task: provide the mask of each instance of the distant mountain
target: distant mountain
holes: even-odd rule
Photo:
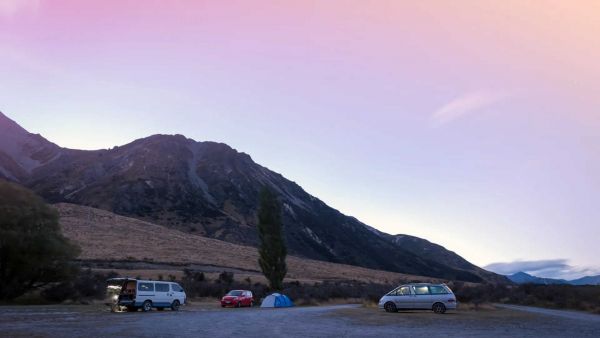
[[[575,285],[600,285],[600,275],[595,275],[597,276],[588,276],[573,280],[569,281],[570,284]]]
[[[545,285],[558,284],[583,285],[600,285],[600,275],[596,276],[589,276],[578,279],[573,280],[555,279],[538,277],[528,274],[524,272],[518,272],[506,277],[513,282],[519,284],[541,284]]]
[[[547,285],[554,284],[568,284],[568,281],[560,279],[543,278],[534,276],[523,272],[517,272],[517,273],[507,276],[512,282],[519,284],[529,284],[527,283],[536,284],[543,284]]]
[[[0,113],[0,176],[24,184],[52,203],[64,202],[94,207],[184,231],[234,243],[255,246],[258,242],[255,226],[259,192],[264,185],[277,192],[283,204],[283,218],[285,235],[290,253],[313,259],[417,275],[475,282],[485,281],[509,282],[503,277],[481,269],[439,246],[434,247],[428,241],[407,241],[375,230],[352,217],[346,216],[305,191],[296,183],[254,162],[249,155],[239,152],[225,144],[210,142],[197,142],[180,135],[155,135],[132,142],[126,145],[104,150],[86,151],[61,148],[38,135],[31,134]]]

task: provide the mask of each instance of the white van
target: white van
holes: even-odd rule
[[[145,313],[153,308],[160,310],[168,308],[174,311],[179,310],[180,306],[186,302],[186,295],[183,289],[178,283],[165,281],[140,280],[124,278],[117,278],[108,280],[107,292],[112,293],[113,306],[113,310],[118,310],[123,307],[129,311],[134,311],[141,308]]]

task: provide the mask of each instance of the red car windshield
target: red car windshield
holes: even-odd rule
[[[226,295],[229,296],[233,296],[237,297],[242,295],[243,292],[241,291],[231,291]]]

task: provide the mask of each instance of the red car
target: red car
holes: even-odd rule
[[[251,291],[243,290],[232,290],[224,296],[221,300],[221,306],[224,307],[228,306],[235,307],[250,307],[254,306],[254,300],[253,295]]]

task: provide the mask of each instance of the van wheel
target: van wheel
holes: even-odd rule
[[[152,304],[150,300],[146,300],[143,304],[142,306],[142,310],[145,312],[147,312],[151,310],[152,306]]]
[[[396,305],[392,302],[386,302],[384,306],[385,311],[388,312],[393,313],[391,312],[396,312],[398,311]]]
[[[432,308],[433,312],[437,314],[442,314],[446,312],[446,308],[444,304],[442,303],[435,303]]]
[[[180,308],[180,302],[178,300],[174,300],[171,306],[171,309],[174,311],[178,311]]]

